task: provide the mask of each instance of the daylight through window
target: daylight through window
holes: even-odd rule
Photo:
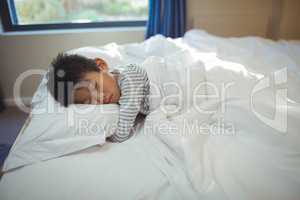
[[[17,23],[21,25],[36,24],[66,23],[80,23],[99,22],[122,21],[132,21],[147,20],[148,8],[148,0],[14,0],[15,8],[15,12],[17,16]]]

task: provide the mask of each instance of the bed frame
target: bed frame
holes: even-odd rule
[[[28,126],[31,119],[31,112],[26,119],[26,120],[23,125],[19,132],[18,133],[16,138],[12,146],[9,151],[8,156],[9,154],[15,146],[15,145],[19,140],[21,136],[21,135],[27,126]],[[1,166],[0,171],[0,181],[2,177],[5,172],[2,171],[2,167],[4,166]]]
[[[258,36],[275,40],[280,39],[300,39],[300,25],[296,23],[294,19],[300,18],[300,13],[298,9],[300,5],[300,1],[296,0],[196,0],[194,1],[187,1],[187,28],[189,29],[196,28],[204,30],[212,34],[227,37],[252,36]]]

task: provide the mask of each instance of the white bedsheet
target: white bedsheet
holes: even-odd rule
[[[137,136],[121,144],[113,144],[109,143],[101,147],[97,146],[71,155],[39,163],[29,166],[21,168],[4,175],[0,183],[0,196],[2,200],[7,199],[28,199],[33,200],[46,199],[70,199],[74,200],[89,199],[161,199],[197,199],[196,195],[188,181],[183,171],[179,171],[181,164],[174,159],[169,154],[159,141],[142,134],[137,133]],[[167,172],[176,176],[168,177]],[[170,160],[165,160],[162,156],[167,156]]]
[[[203,110],[216,112],[200,113],[189,107],[171,115],[158,109],[149,115],[144,125],[140,127],[136,137],[121,144],[109,144],[67,156],[21,168],[4,175],[0,183],[0,199],[80,199],[88,197],[90,199],[222,199],[281,199],[298,200],[300,195],[300,136],[299,132],[300,110],[299,46],[296,42],[290,43],[283,40],[277,43],[259,38],[233,38],[229,39],[213,36],[197,29],[187,33],[184,38],[172,40],[157,36],[141,44],[132,44],[116,47],[126,61],[123,63],[135,61],[141,63],[150,56],[159,57],[165,61],[169,59],[191,66],[186,56],[192,56],[192,63],[199,63],[195,67],[205,67],[205,79],[220,89],[223,83],[234,82],[225,97],[207,98],[197,103]],[[251,92],[263,80],[269,83],[279,80],[280,86],[271,84],[255,97],[255,108],[251,107]],[[191,127],[185,127],[186,123],[192,123],[196,120],[214,128],[205,127],[197,134],[188,135]],[[278,114],[285,113],[287,121],[284,125],[284,117],[272,124],[271,118],[274,114],[274,105],[278,105]],[[172,127],[171,134],[167,134],[158,127],[161,123]],[[278,90],[287,88],[287,97],[282,92],[276,97]],[[146,126],[151,126],[150,133]],[[175,101],[174,106],[179,106]],[[286,110],[280,109],[285,106]]]
[[[206,74],[207,80],[217,85],[220,80],[224,83],[233,82],[233,86],[228,89],[224,99],[219,98],[219,103],[226,106],[224,112],[219,110],[213,115],[212,119],[224,125],[221,130],[229,130],[233,124],[235,135],[219,134],[218,130],[209,130],[209,136],[198,138],[205,141],[203,147],[189,145],[190,150],[186,157],[190,161],[189,170],[192,182],[199,192],[208,191],[216,187],[221,187],[227,199],[298,199],[300,195],[298,188],[300,188],[300,135],[299,131],[300,111],[300,72],[299,63],[296,58],[300,57],[299,50],[299,44],[286,42],[276,43],[272,41],[254,37],[229,39],[213,36],[198,30],[187,32],[184,40],[203,54],[215,53],[216,58],[211,58],[203,61],[208,70]],[[256,81],[243,73],[243,69],[256,77]],[[289,51],[282,50],[282,44],[285,44],[284,48]],[[231,70],[236,72],[232,74]]]

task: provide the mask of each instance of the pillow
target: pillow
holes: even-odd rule
[[[93,59],[97,57],[102,58],[107,62],[109,68],[112,69],[113,69],[123,64],[122,61],[122,56],[118,49],[118,45],[117,45],[113,43],[107,45],[102,48],[90,47],[83,47],[75,49],[70,50],[65,53],[70,54],[76,54],[84,56],[88,58]]]
[[[116,104],[94,105],[78,105],[71,105],[67,108],[61,107],[56,107],[56,111],[44,110],[40,109],[38,113],[36,108],[30,117],[30,120],[26,127],[20,134],[17,140],[11,150],[3,166],[3,171],[7,171],[19,167],[37,162],[55,158],[65,155],[96,145],[105,143],[105,137],[112,135],[116,131],[119,114],[119,106]]]
[[[119,113],[119,108],[117,104],[95,105],[71,105],[67,108],[60,105],[52,96],[48,91],[47,84],[48,78],[46,73],[43,77],[41,82],[33,97],[31,107],[32,109],[29,123],[25,129],[21,132],[19,137],[10,152],[4,164],[3,169],[5,171],[26,165],[45,160],[51,159],[78,151],[94,145],[105,143],[105,138],[113,134],[117,126]],[[122,56],[117,45],[112,43],[101,48],[91,47],[84,47],[67,51],[66,54],[78,54],[92,59],[98,57],[103,58],[108,64],[109,68],[113,70],[122,64]]]

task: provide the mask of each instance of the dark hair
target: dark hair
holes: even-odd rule
[[[56,101],[57,101],[62,105],[66,107],[73,102],[72,96],[72,92],[75,84],[79,82],[82,78],[85,73],[94,71],[99,73],[100,69],[97,66],[95,61],[86,57],[75,54],[67,55],[69,54],[61,53],[57,55],[57,57],[53,59],[50,69],[48,73],[48,81],[47,86],[49,91]]]

